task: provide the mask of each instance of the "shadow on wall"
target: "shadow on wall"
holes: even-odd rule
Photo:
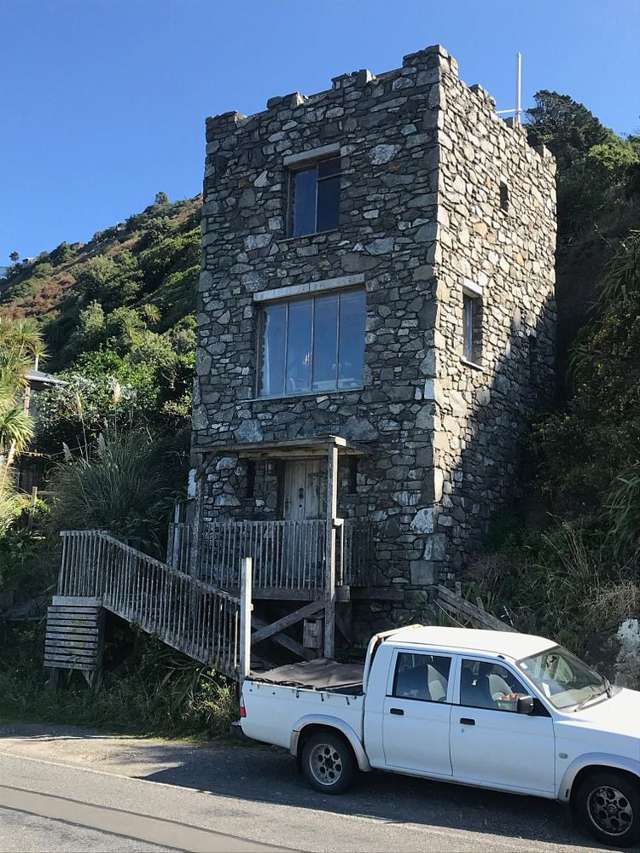
[[[502,354],[494,368],[490,383],[486,383],[486,374],[467,365],[461,364],[467,387],[464,397],[473,401],[465,416],[454,409],[462,394],[445,390],[440,395],[439,412],[445,435],[438,465],[448,474],[444,478],[442,499],[433,507],[429,532],[425,539],[424,563],[435,581],[459,578],[471,554],[483,545],[492,518],[506,507],[516,505],[523,499],[524,450],[532,419],[554,400],[556,393],[554,373],[554,342],[551,331],[554,327],[554,302],[549,298],[534,327],[525,322],[523,309],[518,309],[511,319],[511,329]],[[450,360],[458,357],[449,353]]]

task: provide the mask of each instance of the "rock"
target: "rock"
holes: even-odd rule
[[[215,497],[214,502],[214,506],[219,507],[236,507],[240,506],[240,502],[235,496],[227,494],[220,494]]]
[[[382,165],[387,163],[394,158],[400,149],[400,145],[386,144],[378,144],[369,152],[369,158],[373,165]]]
[[[392,252],[394,247],[394,238],[379,238],[365,245],[365,250],[371,254],[377,255]]]
[[[375,441],[378,437],[378,432],[367,419],[352,416],[347,419],[344,428],[345,437],[352,439],[354,441]]]
[[[260,234],[250,235],[245,238],[245,246],[248,251],[263,248],[269,245],[271,242],[273,235],[269,233]]]
[[[432,508],[426,508],[418,511],[411,523],[411,528],[421,533],[434,533],[434,521],[436,509]]]
[[[263,440],[263,433],[259,421],[254,419],[246,419],[235,432],[235,436],[238,441],[245,442],[259,442]]]
[[[434,563],[426,560],[412,561],[410,565],[411,583],[417,586],[429,586],[434,584],[436,575]]]

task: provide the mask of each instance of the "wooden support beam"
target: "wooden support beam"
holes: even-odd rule
[[[335,653],[335,620],[336,598],[336,532],[334,524],[337,517],[338,469],[338,460],[339,452],[337,443],[333,442],[328,446],[327,463],[327,512],[326,567],[326,581],[325,594],[326,598],[325,617],[324,656],[331,659]]]
[[[514,628],[486,611],[479,608],[460,596],[454,593],[446,587],[440,585],[436,587],[437,594],[436,603],[453,616],[459,619],[466,619],[473,624],[493,630],[514,632]]]
[[[251,644],[253,645],[277,634],[281,632],[285,629],[324,608],[326,604],[324,600],[316,600],[305,605],[297,610],[266,626],[255,631],[251,638]]]
[[[271,640],[296,655],[304,659],[310,660],[315,658],[316,654],[313,650],[304,648],[304,646],[284,633],[281,632],[272,636]],[[252,625],[256,629],[268,626],[267,621],[253,615],[252,618]]]

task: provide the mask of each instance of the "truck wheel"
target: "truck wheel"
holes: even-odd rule
[[[630,776],[613,770],[602,770],[590,774],[580,783],[573,801],[576,816],[581,826],[601,842],[609,846],[628,847],[640,840],[640,784]]]
[[[341,735],[328,731],[321,731],[311,735],[304,745],[302,755],[302,769],[308,781],[313,788],[324,793],[335,794],[344,792],[351,784],[355,775],[356,766],[352,750],[346,741]]]

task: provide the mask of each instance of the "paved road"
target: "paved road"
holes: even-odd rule
[[[599,848],[574,832],[567,811],[554,803],[375,773],[362,776],[354,790],[340,797],[319,796],[305,787],[288,755],[280,750],[244,745],[205,745],[107,736],[61,727],[0,727],[0,851],[152,851],[175,850],[204,851],[371,851],[461,851],[573,851],[585,853]]]

